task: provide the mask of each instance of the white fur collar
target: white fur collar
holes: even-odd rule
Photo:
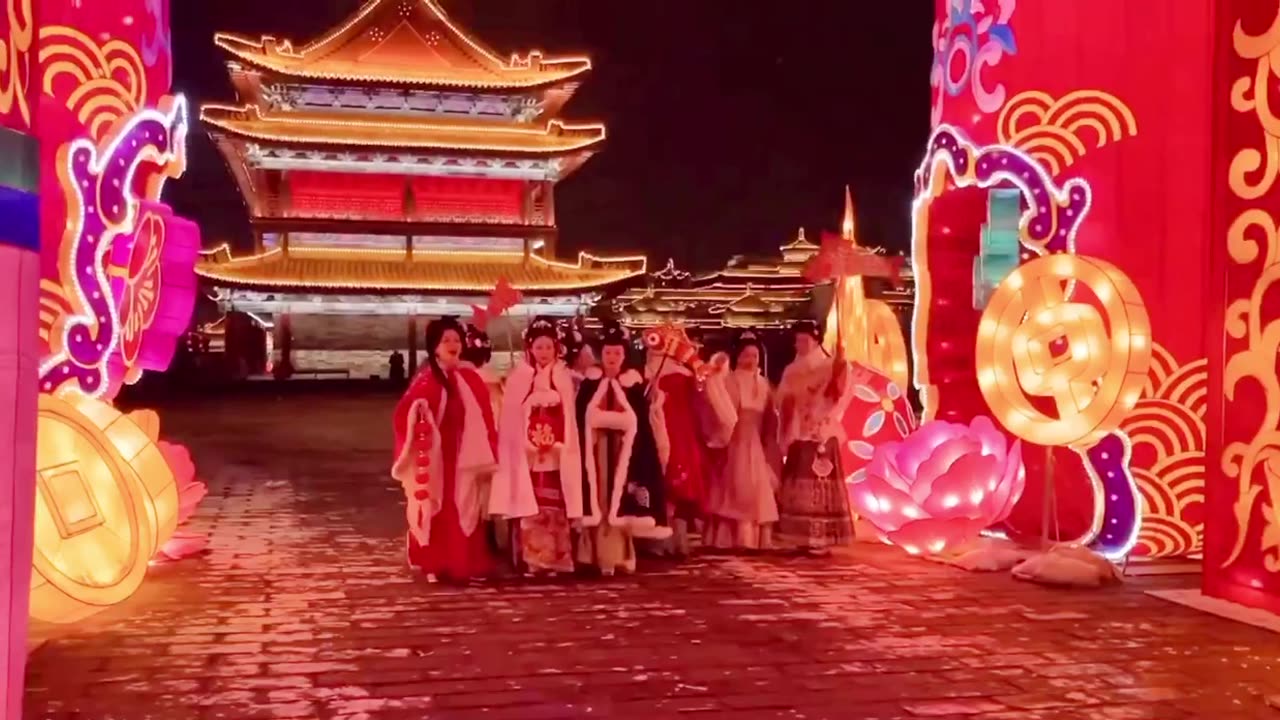
[[[629,388],[644,382],[644,378],[640,373],[633,369],[625,369],[618,377],[618,381],[623,388]],[[584,375],[585,379],[593,381],[604,379],[604,374],[602,368],[595,366],[587,369]]]

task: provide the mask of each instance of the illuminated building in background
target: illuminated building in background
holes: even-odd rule
[[[833,330],[828,316],[833,316],[835,287],[833,283],[815,283],[804,276],[806,265],[820,250],[820,246],[808,239],[802,227],[793,240],[779,247],[779,254],[769,257],[733,256],[722,270],[701,274],[678,270],[670,260],[664,268],[631,282],[631,286],[611,299],[608,310],[624,324],[634,329],[673,323],[695,330],[706,344],[720,350],[740,328],[762,329],[766,337],[786,331],[795,321],[804,318],[828,321],[828,332]],[[887,278],[856,277],[858,288],[868,302],[885,311],[881,318],[896,322],[904,335],[911,315],[913,292],[909,267],[905,267],[897,288]],[[881,248],[865,248],[864,253],[883,254]],[[852,204],[846,202],[845,221],[851,216]],[[779,350],[790,341],[785,336],[777,342]]]
[[[813,291],[816,287],[801,275],[805,263],[819,248],[807,240],[802,228],[794,241],[780,247],[780,256],[768,258],[732,257],[724,269],[712,273],[698,274],[678,269],[670,259],[664,268],[645,276],[642,283],[637,283],[612,299],[611,308],[624,324],[632,328],[641,328],[673,323],[692,328],[784,328],[797,319],[810,316],[814,305]]]
[[[205,104],[200,116],[229,165],[249,209],[255,248],[239,257],[224,247],[206,254],[197,271],[216,288],[223,309],[251,314],[259,325],[274,330],[282,360],[309,335],[328,333],[332,345],[373,341],[373,347],[404,347],[406,316],[410,351],[414,348],[415,316],[465,315],[505,277],[526,299],[511,315],[574,315],[611,285],[645,272],[644,258],[601,258],[584,254],[569,263],[556,259],[555,185],[589,159],[606,137],[603,125],[566,122],[557,117],[591,66],[589,58],[545,55],[538,50],[504,59],[450,20],[435,0],[373,0],[311,44],[219,33],[214,41],[226,54],[238,104]]]

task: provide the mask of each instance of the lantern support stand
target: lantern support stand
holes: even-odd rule
[[[1045,446],[1045,494],[1042,511],[1042,549],[1048,550],[1055,544],[1060,536],[1059,520],[1055,489],[1055,461],[1052,447]],[[1053,527],[1053,537],[1050,536],[1050,528],[1051,522]]]

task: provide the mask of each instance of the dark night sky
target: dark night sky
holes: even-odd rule
[[[840,0],[443,0],[446,11],[503,54],[541,46],[549,52],[589,52],[595,66],[563,115],[570,120],[603,120],[610,133],[603,150],[556,189],[561,255],[582,249],[645,250],[658,264],[669,256],[692,269],[714,269],[735,253],[772,253],[801,226],[836,228],[846,182],[852,186],[859,213],[859,236],[864,244],[907,248],[912,176],[928,134],[931,3],[915,0],[880,2]],[[172,3],[177,89],[197,104],[234,99],[221,52],[211,42],[215,29],[308,40],[334,25],[360,5],[358,0],[184,0]],[[207,243],[248,241],[248,224],[234,182],[207,136],[193,132],[190,171],[169,193],[179,211],[201,222]]]

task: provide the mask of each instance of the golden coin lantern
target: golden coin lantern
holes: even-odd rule
[[[67,399],[41,394],[38,411],[35,538],[30,610],[32,618],[55,623],[72,623],[128,598],[142,583],[150,559],[177,527],[178,496],[175,478],[155,440],[158,425],[153,414],[125,415],[103,402],[85,397]]]
[[[1045,446],[1088,447],[1117,428],[1136,403],[1145,382],[1151,355],[1151,328],[1143,300],[1131,280],[1115,266],[1096,258],[1062,254],[1041,257],[1015,269],[996,289],[980,321],[976,351],[979,387],[994,416],[1011,432],[1025,440]],[[1052,406],[1057,413],[1042,412],[1036,404]]]

